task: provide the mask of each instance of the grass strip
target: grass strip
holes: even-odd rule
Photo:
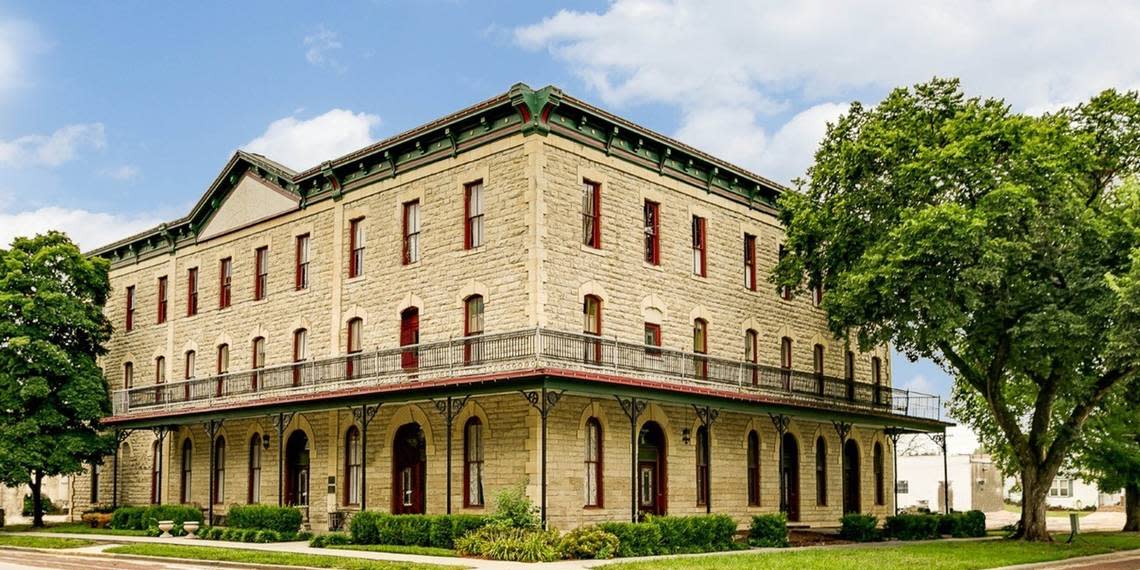
[[[185,559],[248,563],[279,566],[293,566],[350,570],[440,570],[465,568],[461,566],[452,566],[373,560],[335,556],[201,546],[191,546],[152,544],[133,544],[107,548],[104,552],[110,553]]]
[[[325,548],[332,549],[366,551],[392,553],[416,555],[450,557],[458,557],[457,551],[451,549],[432,547],[393,545],[353,545],[330,545]]]
[[[30,535],[24,535],[2,534],[0,537],[0,546],[8,546],[34,548],[57,549],[75,548],[97,544],[97,542],[90,540],[66,538],[45,537]]]

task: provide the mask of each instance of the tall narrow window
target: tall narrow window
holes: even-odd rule
[[[699,318],[694,320],[693,327],[693,351],[697,356],[694,357],[694,372],[697,377],[703,379],[707,378],[708,374],[708,361],[706,356],[708,347],[708,324],[706,320]]]
[[[818,506],[827,506],[827,447],[823,436],[817,438],[815,454],[816,501]]]
[[[644,206],[645,262],[655,266],[660,264],[660,223],[659,218],[660,208],[659,203],[646,200]]]
[[[481,507],[485,505],[484,492],[484,460],[483,427],[478,417],[472,417],[466,422],[464,430],[464,507]]]
[[[350,251],[348,273],[348,278],[353,278],[363,275],[364,271],[364,253],[365,249],[364,218],[360,217],[350,221],[349,233],[350,247]]]
[[[484,304],[483,297],[479,295],[472,295],[464,301],[464,359],[467,364],[481,361],[483,356],[483,346],[481,338],[484,331]]]
[[[184,367],[184,379],[191,379],[195,377],[196,363],[196,352],[192,350],[185,352]]]
[[[359,372],[360,364],[360,354],[362,350],[362,328],[363,322],[361,318],[357,317],[349,320],[347,324],[347,342],[346,377],[352,378]]]
[[[756,430],[751,430],[748,435],[747,462],[747,470],[748,502],[749,506],[760,506],[760,445],[759,436]]]
[[[152,445],[151,493],[150,502],[153,504],[159,503],[161,498],[162,479],[163,469],[163,448],[161,444],[161,440],[156,439]]]
[[[788,286],[780,286],[780,295],[782,299],[786,300],[790,300],[792,297],[792,289]],[[783,260],[786,256],[787,252],[786,248],[784,244],[780,244],[778,250],[778,259]]]
[[[853,351],[847,350],[845,356],[845,379],[846,383],[847,399],[853,401],[855,397],[855,356]]]
[[[302,328],[294,331],[293,336],[292,354],[293,358],[292,378],[294,386],[299,386],[302,381],[303,364],[307,359],[307,330]]]
[[[483,180],[465,185],[465,249],[472,249],[482,246],[484,239],[484,216],[483,193]]]
[[[185,504],[191,501],[192,463],[192,444],[190,438],[186,438],[183,444],[181,454],[181,469],[180,492],[179,502]]]
[[[295,290],[303,290],[308,288],[309,284],[310,244],[310,235],[306,233],[296,237],[295,244]]]
[[[223,393],[224,388],[225,376],[229,371],[229,345],[224,343],[217,346],[216,361],[216,372],[218,376],[216,390],[216,396],[220,397]]]
[[[157,323],[160,324],[167,322],[168,296],[168,279],[165,275],[158,278],[157,290]]]
[[[584,324],[584,333],[591,336],[600,337],[602,333],[602,300],[598,297],[594,295],[587,295],[584,300],[583,306]],[[584,359],[589,362],[600,362],[602,355],[602,346],[599,340],[588,341],[584,345]]]
[[[707,276],[707,226],[705,218],[697,216],[692,216],[692,246],[693,274],[703,277]]]
[[[255,391],[258,389],[259,381],[261,374],[261,370],[265,365],[266,354],[265,337],[256,337],[252,342],[252,351],[251,362],[253,371],[251,375],[251,388]]]
[[[881,359],[877,356],[871,358],[871,372],[873,388],[873,400],[876,405],[883,404],[883,387],[881,365]]]
[[[650,356],[660,356],[662,353],[660,349],[662,341],[661,336],[661,328],[660,324],[648,322],[644,324],[644,341],[646,354]]]
[[[220,276],[219,299],[219,308],[223,309],[231,306],[232,294],[231,296],[232,278],[232,258],[226,257],[220,261]]]
[[[789,390],[791,386],[792,358],[792,353],[793,345],[791,337],[782,337],[781,342],[781,364],[784,388]]]
[[[254,300],[261,300],[266,298],[268,291],[268,247],[265,246],[255,249],[255,272],[254,295]]]
[[[821,344],[815,344],[813,347],[813,370],[816,380],[817,385],[816,390],[818,394],[822,395],[825,390],[824,363],[824,346]]]
[[[260,502],[261,487],[261,466],[262,460],[263,440],[261,435],[255,433],[251,438],[249,445],[249,453],[247,501],[250,504],[256,504]]]
[[[873,449],[873,465],[875,505],[885,505],[884,472],[884,459],[882,446],[879,442],[875,442]]]
[[[214,463],[213,504],[224,504],[225,460],[225,441],[224,437],[220,436],[216,438],[213,451],[214,455]]]
[[[134,286],[128,286],[126,289],[126,300],[125,323],[125,328],[127,332],[133,330],[134,322],[134,316],[136,299]]]
[[[420,245],[420,232],[421,228],[420,209],[420,204],[418,200],[414,200],[403,204],[403,264],[407,265],[419,262],[421,253]]]
[[[402,347],[410,347],[403,350],[401,356],[401,363],[403,368],[407,370],[412,370],[418,367],[418,346],[420,341],[419,330],[419,312],[418,307],[410,307],[401,312],[400,331],[400,343]]]
[[[159,355],[155,360],[155,384],[164,384],[166,380],[166,368],[165,357]]]
[[[817,283],[812,286],[812,302],[814,307],[820,307],[822,303],[823,297],[823,290],[822,285]]]
[[[755,386],[759,384],[758,349],[758,334],[756,330],[752,329],[748,329],[745,333],[744,344],[744,356],[751,380],[752,384]]]
[[[601,248],[601,184],[585,180],[582,185],[582,243],[589,247],[597,249]]]
[[[187,275],[187,316],[195,316],[198,312],[198,267],[188,269]]]
[[[134,371],[132,362],[125,362],[123,366],[123,374],[124,388],[129,389],[133,387],[133,383]]]
[[[344,501],[346,505],[359,505],[360,501],[362,478],[362,465],[360,432],[356,426],[350,426],[346,432],[345,441],[345,490]]]
[[[697,505],[707,505],[710,493],[709,468],[709,448],[708,431],[706,426],[703,425],[697,428],[696,437],[696,459]]]
[[[744,285],[746,289],[756,291],[756,236],[749,234],[744,234],[744,251],[743,255],[744,269]]]
[[[585,507],[603,507],[603,464],[602,429],[599,420],[594,417],[587,419],[586,429],[585,480]]]
[[[100,477],[102,469],[102,464],[92,462],[90,465],[90,501],[93,506],[100,502],[100,496],[99,492],[100,482]]]

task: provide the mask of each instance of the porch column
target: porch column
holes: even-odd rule
[[[894,512],[897,516],[899,512],[898,501],[898,489],[897,456],[897,442],[902,434],[901,430],[894,428],[888,428],[884,430],[885,435],[890,439],[891,443],[893,459],[893,470],[892,470],[894,486]]]
[[[203,424],[209,440],[209,470],[208,499],[207,524],[213,526],[214,516],[213,507],[214,503],[215,475],[214,471],[215,467],[216,435],[218,431],[222,426],[223,420],[209,420]]]
[[[157,426],[152,429],[158,441],[158,449],[160,454],[163,453],[165,437],[169,429],[165,426]],[[155,504],[162,504],[162,481],[159,482],[155,489]],[[165,475],[164,465],[160,464],[160,475]],[[116,467],[117,469],[118,455],[116,455]]]
[[[705,486],[706,504],[706,513],[711,515],[712,492],[712,463],[711,459],[712,435],[712,425],[719,415],[719,410],[708,406],[700,407],[694,404],[693,407],[702,425],[705,429],[706,439],[704,452],[705,456],[706,474]]]
[[[364,511],[366,507],[367,479],[367,440],[368,426],[377,414],[381,404],[377,403],[372,405],[364,404],[358,408],[352,408],[353,419],[361,426],[361,469],[360,510]]]
[[[541,485],[540,490],[541,504],[540,508],[542,524],[546,529],[547,520],[547,418],[562,396],[564,391],[548,392],[544,384],[540,391],[525,391],[521,392],[530,404],[539,412],[541,425],[541,475]]]
[[[786,514],[789,510],[789,506],[787,500],[787,484],[784,467],[783,440],[790,422],[790,417],[780,414],[769,414],[777,433],[778,468],[779,472],[778,476],[780,497],[780,511]]]
[[[647,401],[633,397],[624,399],[619,396],[615,396],[624,412],[630,420],[630,441],[631,457],[630,462],[631,522],[636,523],[638,518],[638,503],[637,499],[638,483],[637,473],[638,457],[638,434],[637,425],[639,417],[645,410],[647,406]]]
[[[445,460],[446,466],[446,514],[452,514],[452,491],[453,429],[454,421],[466,404],[471,395],[466,395],[461,399],[456,399],[450,396],[443,400],[432,400],[437,410],[444,418],[446,429],[446,456]]]
[[[839,438],[839,467],[842,514],[847,514],[846,477],[844,470],[846,443],[852,427],[851,423],[837,422],[832,421],[833,425]]]
[[[271,416],[271,420],[276,430],[277,436],[278,451],[277,455],[278,493],[278,506],[284,506],[283,497],[284,467],[283,468],[284,450],[284,440],[283,436],[286,428],[292,420],[295,412],[287,412]]]

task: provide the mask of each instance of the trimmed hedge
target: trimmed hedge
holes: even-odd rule
[[[310,547],[317,548],[324,548],[330,546],[340,546],[352,544],[351,537],[347,534],[339,532],[324,534],[313,536],[309,543]]]
[[[152,527],[156,527],[160,520],[173,520],[177,529],[187,520],[203,522],[204,518],[200,508],[182,505],[153,505],[148,507],[121,507],[115,510],[112,514],[110,526],[115,529],[142,530]]]
[[[774,514],[758,515],[753,515],[748,541],[750,545],[760,547],[788,547],[790,543],[786,516],[783,512]]]
[[[121,507],[113,511],[109,526],[114,529],[142,530],[146,527],[143,523],[143,515],[146,509],[145,507]]]
[[[562,536],[558,544],[558,553],[562,559],[606,559],[613,558],[616,554],[619,543],[617,536],[602,529],[595,525],[588,525],[579,527]]]
[[[851,513],[840,518],[841,527],[839,535],[842,539],[858,542],[870,542],[880,540],[880,533],[878,527],[878,520],[876,516],[863,514]]]
[[[660,553],[661,533],[657,525],[646,523],[612,522],[605,522],[598,525],[600,529],[613,535],[618,538],[618,547],[616,553],[616,557],[627,557],[648,556]]]
[[[450,549],[454,547],[454,541],[468,533],[487,525],[490,519],[486,516],[465,514],[447,515],[394,515],[372,511],[365,511],[354,514],[348,527],[353,544],[372,544],[426,546]]]
[[[726,514],[691,516],[651,516],[641,523],[602,523],[598,525],[600,529],[616,536],[618,540],[617,557],[624,557],[669,554],[711,552],[733,550],[736,522]]]
[[[986,536],[985,523],[985,515],[980,511],[970,511],[965,513],[953,513],[945,515],[937,514],[902,514],[886,518],[884,526],[884,536],[901,540],[912,540],[937,539],[943,536],[950,536],[955,538],[982,537]]]
[[[302,522],[302,515],[300,510],[294,507],[282,507],[267,505],[231,505],[227,512],[226,521],[228,527],[246,529],[269,530],[288,536],[295,535],[300,529]]]

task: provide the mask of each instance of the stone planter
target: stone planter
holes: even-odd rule
[[[200,524],[199,521],[185,521],[183,524],[183,528],[186,532],[185,538],[191,539],[195,539],[199,538],[195,533],[199,528]]]
[[[158,521],[158,527],[162,532],[159,538],[172,538],[173,536],[170,532],[174,527],[174,520],[166,520],[164,521]]]

